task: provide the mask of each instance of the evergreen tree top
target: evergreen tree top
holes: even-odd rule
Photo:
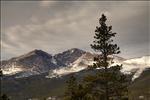
[[[100,26],[96,26],[94,39],[95,39],[93,42],[93,44],[91,44],[92,49],[95,49],[93,50],[98,51],[102,53],[102,55],[105,55],[106,56],[120,53],[119,48],[117,45],[118,44],[113,44],[113,40],[112,37],[115,37],[116,33],[114,32],[112,32],[112,26],[110,26],[106,25],[107,18],[106,17],[103,13],[100,19],[99,17],[99,22]]]

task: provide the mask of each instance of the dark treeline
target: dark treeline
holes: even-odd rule
[[[1,89],[0,91],[0,100],[10,100],[8,96],[5,94],[3,92],[3,95]],[[1,85],[2,82],[3,74],[1,68],[0,70],[0,90],[2,86],[2,83]]]

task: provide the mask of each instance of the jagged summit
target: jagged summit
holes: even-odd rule
[[[35,54],[42,53],[47,53],[39,49],[35,49],[32,51],[28,53],[37,53]]]
[[[30,52],[15,58],[20,59],[21,59],[32,56],[39,56],[47,58],[51,58],[51,55],[46,52],[41,50],[36,49]]]
[[[74,62],[76,60],[80,57],[85,53],[86,53],[86,52],[80,49],[76,48],[72,48],[72,49],[67,50],[61,53],[56,54],[54,57],[58,63],[56,63],[60,66],[67,66]]]
[[[78,48],[72,48],[67,50],[63,52],[62,53],[62,54],[67,53],[85,53],[85,51]],[[60,52],[59,54],[61,54]]]

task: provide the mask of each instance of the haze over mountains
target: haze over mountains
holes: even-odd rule
[[[92,53],[81,50],[77,48],[73,48],[66,51],[53,55],[47,53],[41,50],[34,50],[26,54],[22,55],[18,57],[15,57],[6,61],[1,61],[1,68],[3,72],[3,74],[7,76],[14,75],[15,75],[15,78],[28,77],[34,75],[36,75],[49,72],[50,74],[46,77],[49,78],[56,77],[64,75],[71,73],[78,72],[87,68],[89,64],[90,65],[92,65],[94,63],[93,59],[97,54]],[[150,67],[150,56],[145,56],[137,58],[129,59],[125,59],[121,57],[115,56],[113,56],[114,60],[114,64],[112,65],[119,64],[123,64],[123,68],[122,71],[128,73],[135,72],[135,74],[133,77],[133,79],[138,77],[145,69]]]

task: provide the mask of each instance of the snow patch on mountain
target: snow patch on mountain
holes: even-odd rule
[[[94,63],[93,59],[94,55],[90,53],[88,53],[88,52],[84,54],[75,61],[72,63],[67,67],[65,67],[53,70],[54,71],[50,71],[48,76],[45,77],[50,78],[57,77],[60,76],[58,77],[65,75],[76,72],[78,72],[87,68],[89,66],[87,65],[92,65]]]
[[[55,58],[54,57],[53,55],[52,58],[52,63],[57,64],[57,62]]]
[[[20,72],[24,70],[20,68],[16,68],[12,67],[13,68],[4,69],[3,72],[4,75],[12,75]]]
[[[136,69],[136,71],[132,79],[133,80],[139,77],[143,71],[147,68],[150,68],[150,56],[145,56],[137,58],[136,58],[124,61],[123,63],[125,67],[123,67],[124,72],[125,71],[129,71],[128,72],[130,71],[131,73],[133,69]]]
[[[15,62],[11,63],[8,63],[5,67],[4,69],[3,67],[5,66],[1,66],[1,68],[3,68],[2,70],[4,75],[12,75],[20,72],[24,70],[24,69],[17,65],[16,64]]]
[[[123,73],[127,73],[129,74],[133,72],[135,73],[132,79],[134,80],[136,78],[140,76],[143,71],[147,68],[150,68],[150,56],[144,56],[140,58],[136,58],[127,60],[120,57],[116,57],[118,56],[114,57],[114,63],[111,65],[118,65],[116,64],[120,65],[123,64],[121,72],[122,71]],[[90,65],[93,65],[94,62],[93,59],[94,56],[93,55],[89,53],[86,53],[83,55],[74,62],[68,67],[67,67],[56,69],[50,72],[49,78],[53,78],[51,76],[52,73],[53,77],[57,76],[57,77],[59,76],[60,78],[60,76],[76,72],[78,72],[87,68],[89,64]]]
[[[142,56],[144,57],[135,58],[124,61],[124,63],[130,64],[143,65],[150,66],[150,56]]]
[[[72,73],[78,72],[86,68],[84,67],[79,66],[77,67],[73,67],[69,66],[71,67],[66,67],[58,69],[56,69],[50,72],[48,76],[45,77],[47,78],[60,77],[64,75],[66,75]]]
[[[120,61],[114,60],[114,64],[113,65],[119,64],[117,65],[119,65],[123,64],[122,68],[123,67],[121,71],[125,73],[130,73],[134,72],[135,73],[132,79],[133,81],[136,77],[137,79],[146,68],[150,68],[150,56],[144,56],[142,57],[136,58],[125,60]]]
[[[33,75],[37,75],[41,74],[41,72],[28,70],[26,71],[24,71],[20,73],[20,74],[15,76],[15,78],[19,78],[28,77]],[[43,72],[42,71],[42,73],[43,73]]]

